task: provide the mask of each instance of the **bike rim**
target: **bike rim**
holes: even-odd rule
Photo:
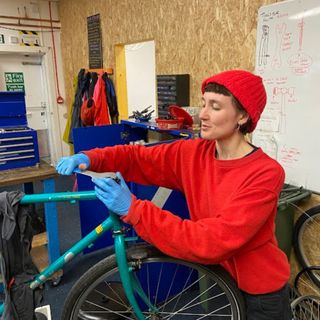
[[[149,258],[143,262],[141,270],[135,272],[141,283],[146,294],[158,310],[158,314],[150,313],[141,300],[138,300],[146,319],[211,319],[215,320],[220,319],[237,319],[240,312],[239,307],[232,292],[224,287],[220,279],[218,284],[215,275],[200,265],[194,265],[187,262],[179,261],[179,263],[170,259]],[[110,319],[135,319],[131,308],[128,304],[125,296],[120,284],[118,270],[115,266],[105,274],[92,283],[87,289],[82,292],[73,311],[73,319],[79,319],[87,320]]]
[[[309,217],[301,226],[299,232],[298,240],[299,244],[299,249],[301,257],[303,267],[308,267],[318,265],[320,265],[319,257],[313,253],[318,252],[318,246],[319,244],[318,235],[320,231],[320,212],[317,214]],[[305,281],[302,279],[300,291],[304,294],[319,294],[319,289],[311,282],[314,280],[318,283],[320,283],[320,271],[315,270],[311,271],[309,270],[305,276]]]
[[[320,301],[319,297],[311,296],[303,296],[294,300],[291,304],[292,311],[293,315],[293,319],[306,320],[319,320],[320,318]]]

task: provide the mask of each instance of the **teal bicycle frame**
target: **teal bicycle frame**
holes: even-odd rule
[[[61,256],[44,270],[36,276],[30,284],[30,288],[34,289],[43,284],[56,272],[63,268],[63,266],[88,247],[103,234],[107,231],[112,230],[114,238],[114,244],[116,259],[119,270],[120,278],[126,295],[129,302],[132,307],[137,319],[142,320],[145,318],[136,300],[135,294],[139,295],[149,308],[150,311],[157,313],[158,311],[151,303],[147,296],[140,285],[127,261],[126,254],[126,242],[136,240],[136,237],[126,237],[123,230],[119,217],[114,213],[109,211],[109,217],[83,238],[68,250]],[[20,202],[22,204],[36,203],[53,202],[73,202],[83,200],[97,200],[94,191],[82,191],[80,192],[66,192],[56,193],[38,194],[24,195]],[[4,311],[3,303],[0,307],[0,317]]]

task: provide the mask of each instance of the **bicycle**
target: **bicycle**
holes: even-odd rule
[[[320,318],[320,297],[318,296],[306,295],[299,297],[292,302],[291,305],[292,312],[293,318],[295,320],[319,320]]]
[[[234,281],[224,269],[218,265],[206,266],[169,257],[146,243],[139,243],[137,236],[128,236],[127,231],[116,214],[109,212],[109,217],[68,250],[64,254],[35,277],[30,284],[30,288],[34,289],[44,284],[50,277],[107,231],[113,231],[115,254],[106,257],[83,274],[72,288],[66,300],[62,314],[62,320],[77,319],[129,319],[135,318],[140,320],[147,319],[232,319],[236,320],[245,319],[245,308],[242,295]],[[21,204],[38,203],[47,202],[93,200],[97,199],[93,191],[81,191],[77,192],[68,192],[26,195],[21,200]],[[3,305],[0,305],[0,316],[3,312]]]
[[[293,246],[298,261],[302,267],[302,269],[296,276],[294,282],[294,287],[298,295],[291,303],[291,307],[294,320],[318,320],[320,316],[320,262],[319,258],[315,253],[319,242],[317,238],[320,227],[320,205],[307,210],[299,217],[294,226],[293,233]]]
[[[320,267],[309,267],[301,270],[296,276],[294,280],[294,286],[292,290],[295,294],[290,301],[293,319],[296,320],[320,320],[320,298],[319,293],[316,287],[312,286],[313,283],[310,278],[309,273],[315,270],[320,270]]]
[[[312,288],[315,292],[311,292],[311,294],[320,293],[320,260],[319,255],[315,254],[315,252],[318,252],[319,245],[319,241],[318,237],[320,229],[320,206],[316,206],[306,211],[300,216],[295,224],[293,232],[293,238],[294,250],[298,261],[302,268],[301,277],[309,277],[309,287]],[[306,283],[307,282],[299,281],[302,283]]]

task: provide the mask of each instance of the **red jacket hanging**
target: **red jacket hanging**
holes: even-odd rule
[[[100,74],[97,81],[94,91],[93,98],[95,103],[94,116],[94,125],[104,125],[111,124],[111,118],[110,120],[109,110],[106,97],[105,88],[105,83],[102,78],[102,74]]]
[[[98,78],[97,82],[94,88],[93,99],[86,99],[83,103],[81,109],[81,118],[84,125],[87,126],[94,125],[94,126],[111,124],[111,118],[110,120],[109,110],[106,97],[105,88],[105,83],[102,78],[101,73]]]

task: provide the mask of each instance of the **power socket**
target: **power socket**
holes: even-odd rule
[[[10,36],[9,38],[9,42],[12,44],[18,44],[19,42],[19,38],[15,36]]]

